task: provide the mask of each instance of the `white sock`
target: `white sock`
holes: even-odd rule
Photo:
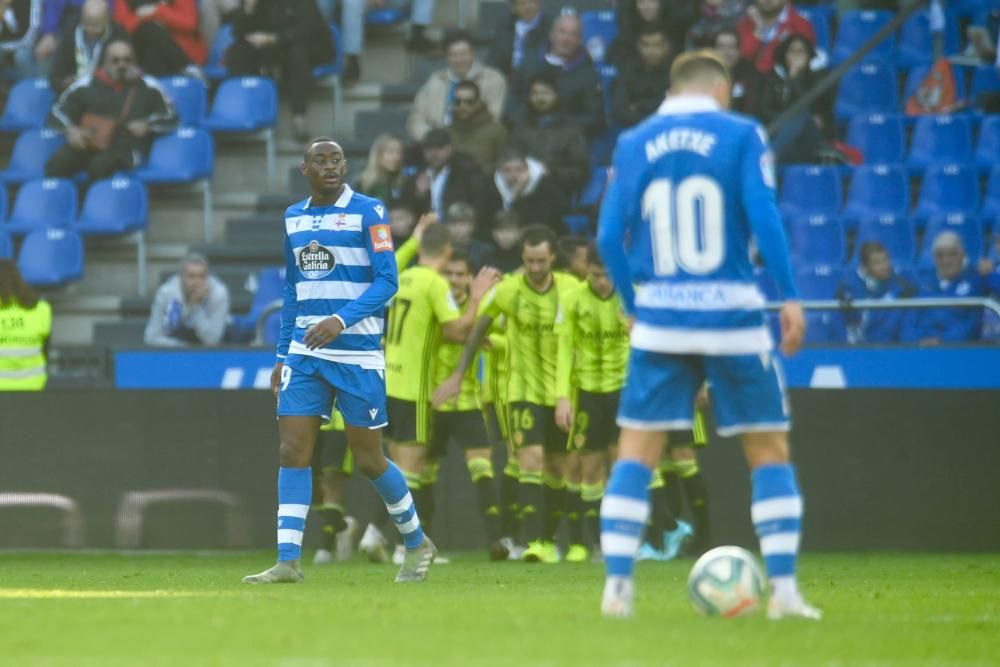
[[[776,577],[771,579],[771,583],[773,588],[773,596],[781,601],[793,600],[799,597],[799,592],[797,586],[797,581],[795,577]]]

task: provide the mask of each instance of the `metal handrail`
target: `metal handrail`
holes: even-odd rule
[[[261,312],[256,321],[254,345],[263,345],[263,332],[266,321],[271,314],[282,309],[283,303],[283,299],[276,299],[267,305]]]
[[[993,312],[1000,316],[1000,303],[990,298],[966,297],[947,298],[932,297],[928,298],[905,298],[888,300],[874,299],[840,300],[805,300],[800,302],[804,310],[879,310],[900,309],[961,308],[984,308]],[[768,310],[778,310],[782,307],[782,303],[768,302],[765,307]]]

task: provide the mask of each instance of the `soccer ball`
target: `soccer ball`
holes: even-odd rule
[[[732,546],[723,546],[708,551],[697,560],[689,575],[687,585],[690,600],[695,609],[703,615],[729,618],[755,612],[761,605],[764,587],[764,577],[754,556],[743,548]]]

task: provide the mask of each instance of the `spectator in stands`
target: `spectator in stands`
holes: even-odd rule
[[[448,207],[446,214],[445,221],[449,229],[449,234],[452,246],[456,249],[467,253],[473,265],[478,267],[484,266],[494,251],[493,245],[481,240],[477,222],[477,211],[473,206],[464,202],[457,202]]]
[[[608,61],[620,68],[639,60],[637,45],[639,34],[648,29],[662,29],[672,44],[680,46],[684,44],[685,35],[698,19],[701,11],[701,0],[627,0],[618,13],[618,29],[616,37],[609,50]]]
[[[724,31],[735,31],[737,24],[746,12],[749,0],[704,0],[701,5],[700,16],[696,22],[688,31],[686,38],[686,43],[688,48],[712,47],[714,39]]]
[[[343,0],[341,13],[340,28],[345,56],[345,65],[342,79],[345,85],[352,85],[360,81],[360,56],[363,51],[364,42],[365,14],[368,9],[394,8],[400,10],[409,9],[410,23],[410,34],[406,44],[408,50],[416,52],[425,52],[437,50],[438,45],[427,38],[424,32],[433,19],[435,0]],[[333,5],[332,0],[323,0],[320,5]],[[328,14],[325,18],[332,20],[332,16]]]
[[[69,178],[84,170],[92,181],[108,177],[117,171],[132,169],[142,162],[148,154],[155,134],[175,130],[178,119],[171,102],[153,79],[143,76],[136,64],[133,49],[127,41],[112,41],[105,47],[103,67],[95,72],[93,77],[80,79],[61,95],[50,113],[50,126],[65,132],[67,143],[52,155],[45,167],[45,176]]]
[[[493,248],[484,264],[495,267],[504,273],[510,273],[515,271],[522,265],[521,248],[522,227],[516,214],[509,211],[500,211],[495,214],[490,234],[493,242]]]
[[[639,33],[637,47],[640,60],[624,65],[613,85],[612,120],[615,125],[624,128],[632,127],[654,112],[663,101],[670,84],[670,70],[675,54],[673,46],[669,40],[667,33],[662,28],[650,27]]]
[[[567,118],[560,100],[558,87],[553,73],[542,73],[536,75],[528,84],[529,93],[527,110],[520,124],[513,129],[511,145],[525,154],[542,162],[553,181],[560,190],[572,196],[580,192],[587,183],[590,169],[590,159],[586,139],[580,126]]]
[[[487,60],[488,64],[501,72],[510,79],[519,72],[524,61],[531,55],[544,49],[551,28],[552,18],[542,10],[541,0],[510,0],[511,14],[495,31]]]
[[[41,20],[42,0],[0,0],[0,65],[6,78],[24,78],[36,76],[39,72],[34,57],[34,50],[36,39]]]
[[[983,278],[987,294],[995,301],[1000,303],[1000,232],[995,231],[993,236],[994,246],[993,250],[989,257],[983,259],[980,263],[980,273]],[[1000,316],[992,311],[985,311],[983,325],[983,340],[995,342],[1000,342]]]
[[[824,75],[825,71],[813,71],[810,66],[816,54],[813,44],[801,34],[791,34],[783,40],[775,51],[775,64],[771,71],[762,78],[753,100],[752,113],[766,125],[771,123],[812,89]],[[819,152],[828,138],[832,140],[834,92],[832,88],[800,113],[788,119],[773,137],[771,143],[779,163],[811,163],[817,161]]]
[[[381,200],[387,204],[400,198],[404,182],[403,167],[404,146],[402,139],[387,133],[377,136],[373,143],[364,169],[353,186],[356,191]]]
[[[161,346],[217,345],[222,341],[229,317],[230,300],[228,290],[222,282],[210,274],[208,262],[202,255],[190,254],[182,263],[179,273],[169,279],[157,289],[144,335],[145,344]]]
[[[838,289],[838,298],[847,302],[862,299],[890,300],[915,297],[918,289],[908,280],[894,270],[888,252],[882,244],[870,240],[860,247],[860,265],[856,271],[848,273]],[[899,340],[905,311],[899,310],[850,310],[845,312],[845,325],[849,343],[891,343]]]
[[[984,285],[975,267],[969,265],[961,237],[953,232],[948,231],[940,233],[934,240],[932,247],[934,266],[934,276],[921,285],[918,296],[925,298],[949,298],[980,297],[985,295]],[[928,309],[916,309],[904,319],[902,339],[908,342],[917,342],[921,345],[934,345],[945,343],[971,342],[980,339],[982,316],[982,308],[932,308]]]
[[[81,8],[79,20],[67,26],[58,42],[51,67],[49,78],[50,85],[56,94],[60,94],[78,78],[90,77],[101,64],[106,46],[113,41],[127,41],[128,37],[127,32],[120,26],[112,21],[108,0],[86,0]]]
[[[756,69],[762,74],[770,71],[773,67],[775,50],[789,35],[796,34],[803,36],[815,45],[815,35],[811,22],[796,11],[789,0],[754,0],[754,4],[749,7],[746,14],[738,25],[742,55],[753,63]]]
[[[62,35],[78,22],[81,6],[85,0],[42,0],[42,16],[39,30],[41,34],[34,47],[34,58],[39,70],[48,71]]]
[[[412,236],[417,220],[416,214],[410,203],[404,199],[398,199],[387,203],[390,223],[390,227],[395,245],[399,247],[408,240]]]
[[[25,282],[13,260],[0,259],[0,391],[39,391],[44,389],[46,384],[46,349],[52,326],[52,313],[50,305],[39,297],[35,291]]]
[[[421,142],[429,130],[448,126],[451,122],[453,102],[457,84],[468,79],[478,85],[481,99],[495,119],[500,116],[507,90],[507,84],[502,74],[494,68],[486,66],[476,60],[474,43],[471,36],[463,31],[455,31],[448,34],[445,40],[447,68],[434,72],[420,89],[415,97],[407,122],[407,128],[411,137]]]
[[[732,81],[731,100],[731,109],[740,112],[745,112],[758,85],[760,75],[749,60],[742,57],[740,49],[739,34],[735,29],[723,29],[714,36],[711,46],[724,62],[729,70]]]
[[[220,27],[228,21],[228,17],[240,7],[240,0],[199,0],[199,29],[206,44],[210,47],[213,43]]]
[[[139,64],[150,75],[160,77],[179,74],[185,72],[200,77],[198,66],[204,64],[207,53],[206,45],[198,29],[198,12],[196,0],[114,0],[114,20],[128,31],[134,44]]]
[[[505,152],[497,162],[497,169],[494,175],[494,192],[495,204],[492,208],[513,212],[523,223],[550,227],[558,236],[567,232],[562,217],[567,211],[569,203],[565,193],[560,192],[547,174],[544,164],[514,149]]]
[[[331,61],[335,55],[335,47],[329,27],[323,20],[313,0],[243,0],[241,7],[231,16],[235,41],[225,54],[225,62],[231,74],[237,76],[251,76],[266,75],[271,68],[280,67],[284,84],[292,112],[293,133],[299,141],[307,141],[309,134],[306,119],[308,93],[312,82],[312,67]]]
[[[489,171],[495,164],[500,152],[507,146],[509,138],[506,128],[496,120],[481,100],[478,85],[472,81],[462,81],[456,86],[453,98],[452,122],[449,129],[454,150],[462,152],[473,158],[484,172]]]
[[[550,42],[547,50],[538,53],[524,63],[522,72],[516,82],[516,93],[509,97],[504,119],[508,127],[515,127],[522,123],[527,110],[529,93],[529,83],[538,73],[549,73],[555,76],[564,111],[569,119],[579,124],[588,136],[597,136],[604,128],[603,96],[600,79],[589,55],[582,45],[582,27],[578,16],[564,13],[555,20],[549,38]]]
[[[431,210],[442,218],[452,204],[459,202],[469,203],[480,212],[479,219],[485,220],[485,178],[471,157],[453,150],[449,131],[443,127],[429,130],[422,143],[423,154],[427,167],[407,179],[404,185],[402,198],[418,217]]]

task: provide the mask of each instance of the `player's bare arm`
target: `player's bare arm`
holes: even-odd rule
[[[802,305],[796,301],[785,301],[779,313],[781,336],[780,349],[785,356],[793,356],[801,349],[805,332],[805,320]]]
[[[437,408],[460,394],[462,380],[466,371],[477,353],[482,341],[486,334],[492,322],[492,318],[485,315],[478,318],[472,331],[467,338],[461,356],[455,369],[435,390],[432,396],[432,407]]]

